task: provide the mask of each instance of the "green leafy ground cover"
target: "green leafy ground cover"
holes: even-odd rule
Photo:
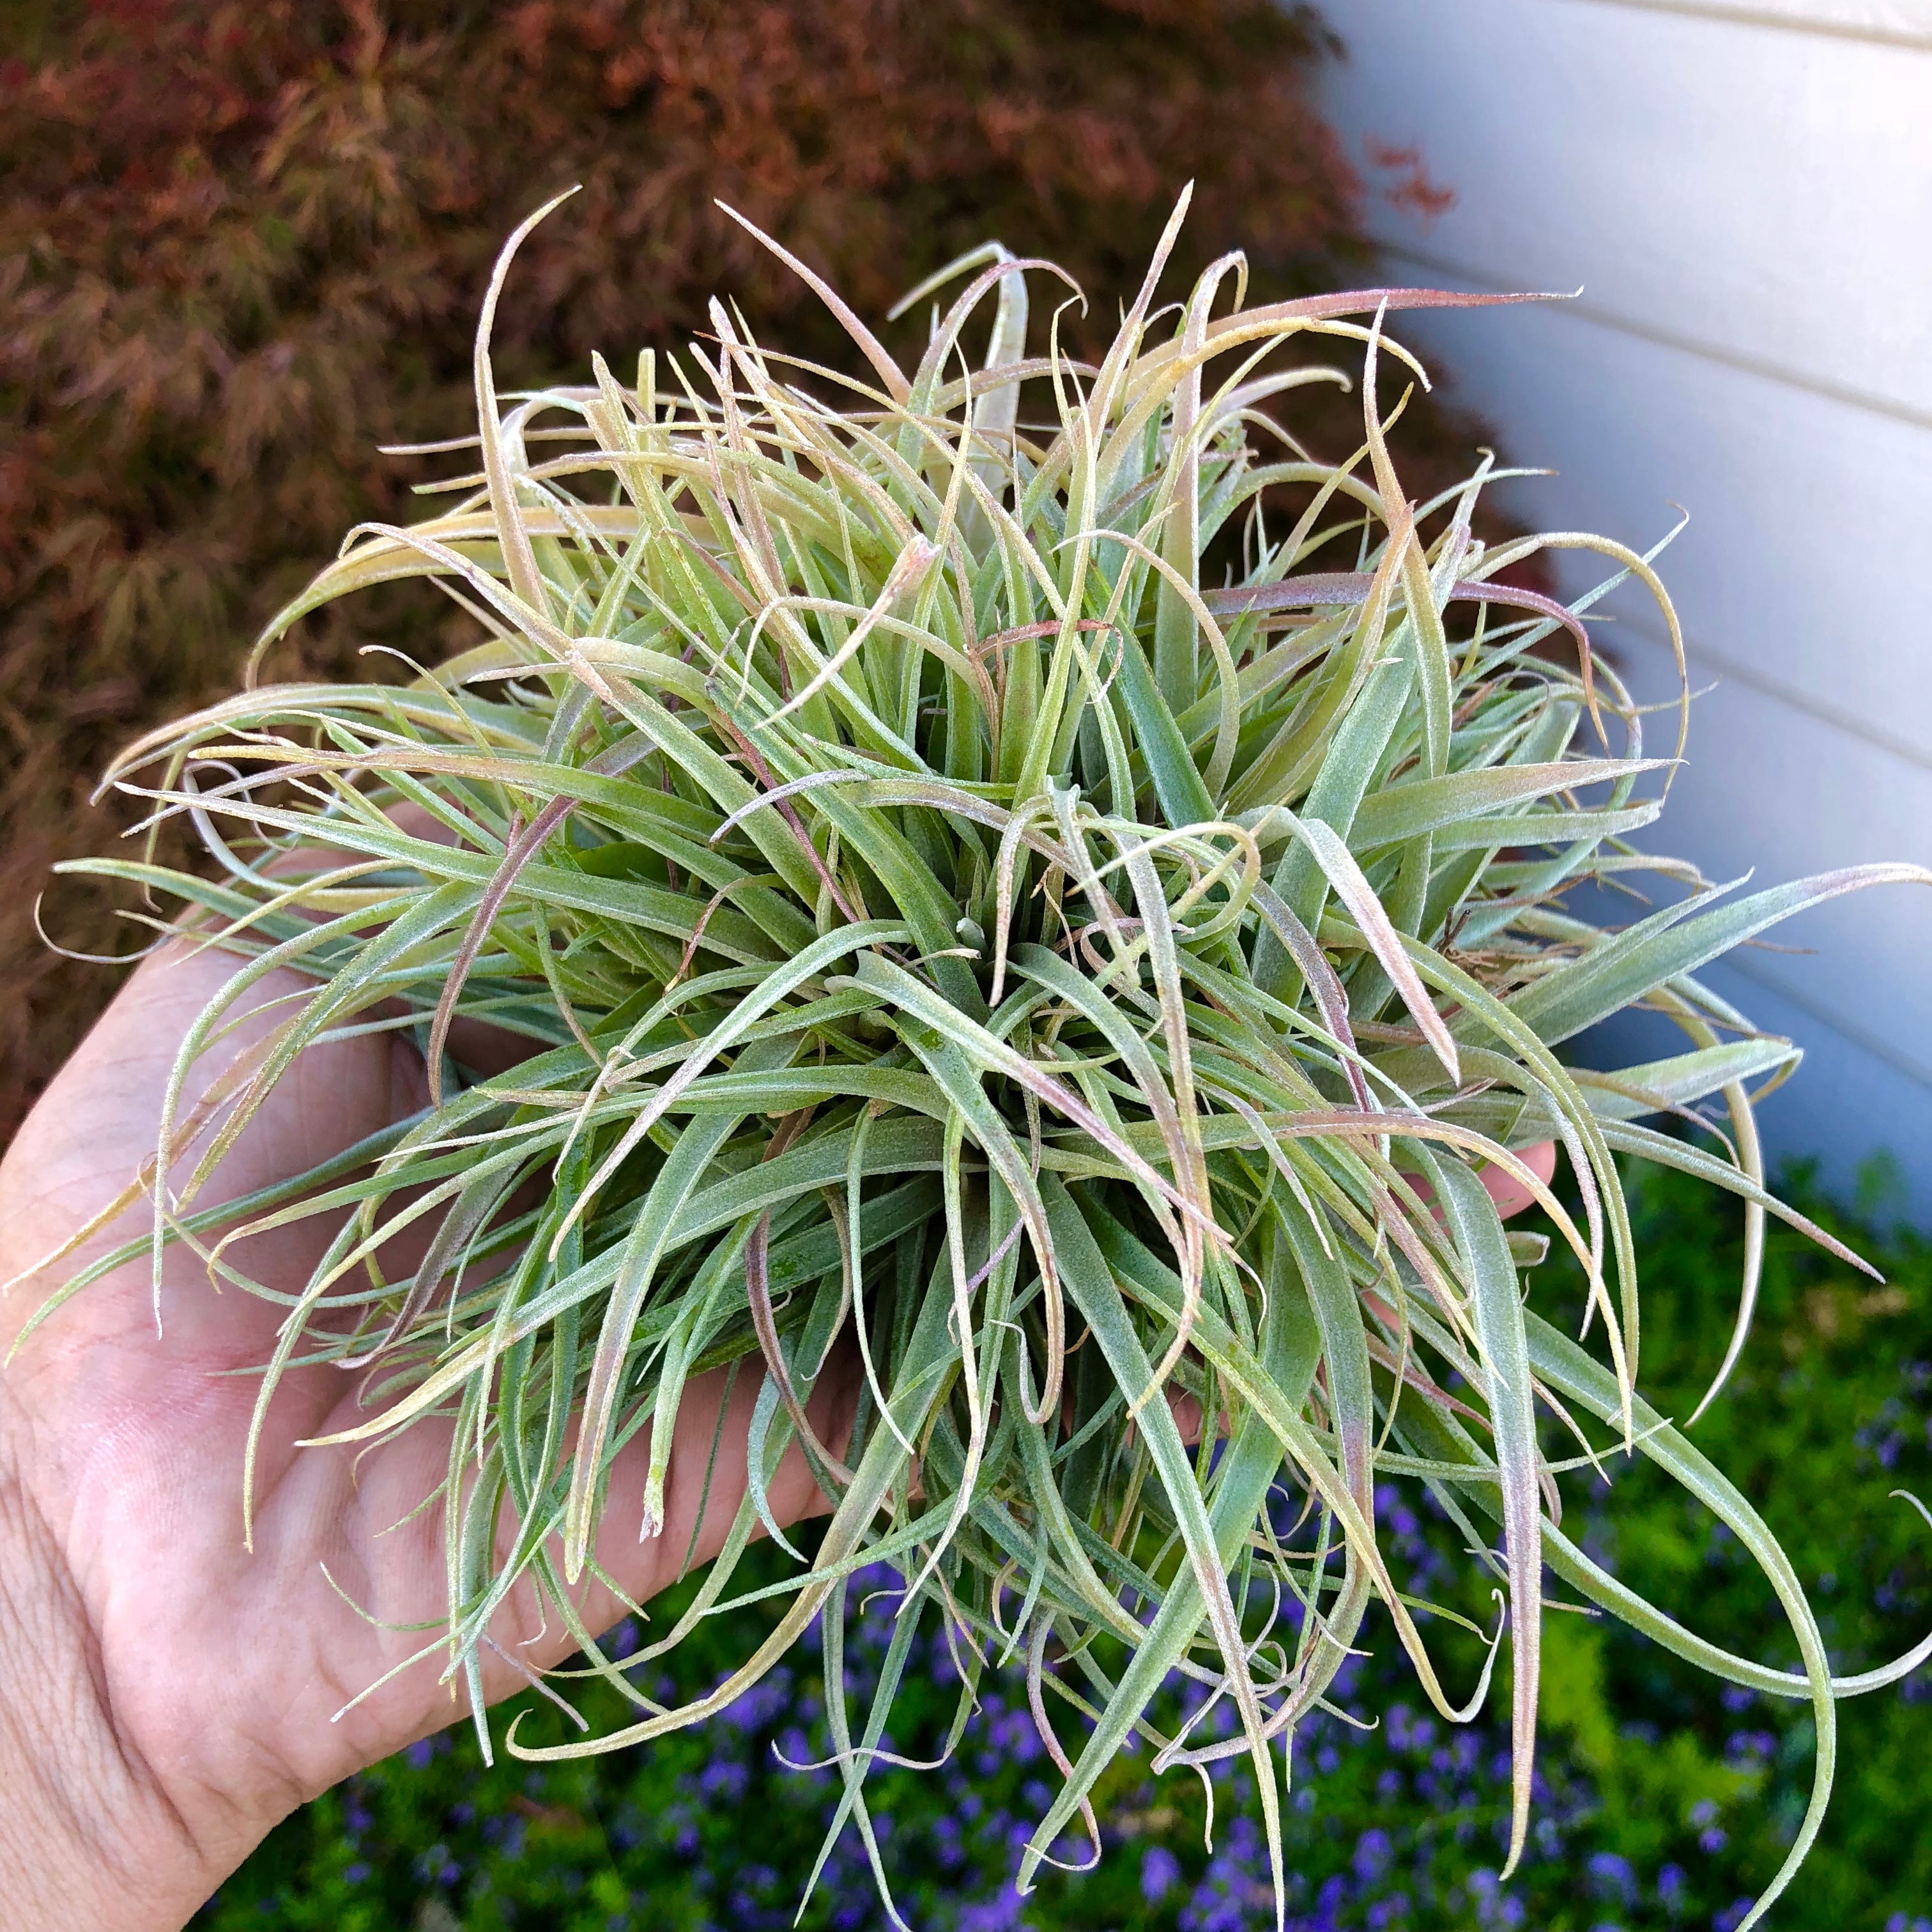
[[[1602,1619],[1549,1618],[1542,1749],[1532,1855],[1506,1888],[1496,1884],[1510,1810],[1506,1686],[1498,1685],[1488,1722],[1452,1730],[1426,1716],[1386,1627],[1370,1626],[1337,1701],[1389,1715],[1371,1732],[1318,1716],[1298,1738],[1287,1839],[1297,1932],[1522,1926],[1562,1932],[1734,1926],[1796,1829],[1810,1774],[1809,1713],[1716,1685]],[[788,1926],[838,1792],[835,1773],[789,1769],[826,1749],[814,1644],[793,1670],[758,1687],[712,1727],[603,1759],[484,1769],[460,1726],[347,1783],[284,1823],[196,1922],[214,1932],[268,1925],[356,1932],[728,1928],[742,1932]],[[1786,1178],[1788,1196],[1885,1268],[1880,1288],[1774,1225],[1756,1329],[1739,1372],[1694,1437],[1761,1507],[1817,1601],[1834,1670],[1862,1670],[1910,1646],[1932,1622],[1932,1533],[1893,1489],[1932,1492],[1932,1240],[1884,1223],[1881,1186],[1850,1214],[1816,1197],[1802,1175]],[[1220,1766],[1213,1850],[1203,1848],[1203,1788],[1124,1760],[1109,1775],[1105,1862],[1018,1899],[1010,1878],[1051,1783],[1015,1672],[1002,1679],[952,1762],[939,1775],[881,1769],[873,1784],[901,1909],[921,1929],[1226,1932],[1273,1924],[1267,1868],[1238,1765]],[[1932,1684],[1922,1676],[1844,1708],[1840,1778],[1824,1837],[1772,1922],[1781,1930],[1932,1932],[1932,1837],[1924,1832],[1925,1766],[1932,1761]],[[1796,1662],[1786,1625],[1755,1568],[1683,1492],[1642,1466],[1612,1469],[1622,1495],[1586,1526],[1586,1547],[1701,1631],[1785,1668]],[[1646,1382],[1665,1414],[1688,1415],[1721,1350],[1740,1260],[1736,1210],[1688,1180],[1647,1172],[1631,1178],[1646,1283]],[[1420,1592],[1468,1568],[1446,1528],[1412,1497],[1383,1498],[1394,1547]],[[802,1919],[810,1928],[872,1928],[887,1923],[848,1832]],[[931,1752],[953,1704],[950,1666],[938,1640],[895,1714],[892,1742],[913,1757]],[[861,1697],[884,1648],[892,1610],[854,1586],[850,1671]],[[680,1655],[680,1682],[722,1675],[749,1638],[723,1620]]]

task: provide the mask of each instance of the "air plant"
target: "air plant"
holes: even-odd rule
[[[338,1361],[364,1376],[365,1443],[434,1415],[454,1423],[447,1483],[448,1624],[427,1653],[476,1683],[479,1647],[512,1585],[532,1583],[638,1714],[616,1733],[538,1749],[532,1759],[632,1744],[703,1720],[766,1670],[817,1618],[842,1796],[834,1834],[856,1819],[882,1887],[864,1791],[916,1627],[929,1612],[956,1639],[962,1727],[995,1657],[1025,1659],[1036,1719],[1062,1782],[1024,1852],[1024,1889],[1118,1753],[1151,1746],[1156,1769],[1250,1760],[1280,1898],[1282,1795],[1298,1723],[1322,1704],[1374,1604],[1405,1649],[1424,1694],[1464,1720],[1482,1704],[1501,1642],[1510,1648],[1513,1864],[1531,1798],[1544,1573],[1678,1654],[1754,1690],[1810,1700],[1816,1780],[1789,1857],[1752,1917],[1786,1885],[1820,1826],[1832,1779],[1836,1698],[1895,1680],[1919,1655],[1834,1679],[1791,1565],[1750,1504],[1640,1393],[1638,1265],[1616,1165],[1634,1156],[1688,1171],[1843,1250],[1765,1190],[1754,1101],[1799,1057],[1694,976],[1774,921],[1858,886],[1929,875],[1902,865],[1812,878],[1741,898],[1628,842],[1659,816],[1684,728],[1647,756],[1640,706],[1592,648],[1585,613],[1628,579],[1678,638],[1651,560],[1605,538],[1526,536],[1485,548],[1472,523],[1486,461],[1464,485],[1412,504],[1387,435],[1389,313],[1518,299],[1389,289],[1245,306],[1246,263],[1217,261],[1173,306],[1153,307],[1186,199],[1097,363],[1061,348],[1054,267],[994,245],[962,259],[907,300],[970,277],[906,370],[804,264],[870,371],[862,381],[761,346],[735,310],[714,304],[712,334],[582,386],[499,402],[490,328],[517,242],[499,260],[475,358],[478,470],[443,513],[409,527],[368,526],[271,626],[370,585],[427,578],[480,627],[482,640],[386,683],[258,686],[130,749],[111,776],[203,838],[208,876],[120,860],[71,868],[140,886],[188,908],[245,962],[181,1049],[180,1072],[253,984],[292,967],[314,988],[225,1089],[219,1125],[171,1107],[158,1124],[156,1262],[176,1240],[241,1287],[240,1237],[296,1215],[339,1220],[326,1258],[290,1306],[260,1382],[257,1426],[292,1364]],[[657,1702],[573,1607],[611,1512],[658,1533],[673,1425],[692,1376],[721,1364],[759,1377],[749,1490],[690,1610],[649,1658],[721,1606],[761,1529],[799,1558],[771,1638],[694,1702]],[[1692,1633],[1608,1574],[1564,1534],[1558,1479],[1640,1454],[1670,1471],[1752,1552],[1787,1612],[1804,1667],[1766,1668]],[[428,1058],[431,1103],[328,1167],[239,1202],[197,1200],[222,1152],[303,1051],[348,1028],[412,1028]],[[1498,1614],[1474,1686],[1446,1682],[1377,1537],[1383,1479],[1425,1484],[1494,1584]],[[1279,356],[1323,338],[1360,356],[1363,443],[1346,462],[1316,460],[1279,413],[1338,372]],[[902,1579],[897,1640],[856,1725],[841,1670],[844,1580],[885,1561]],[[1484,1171],[1514,1178],[1575,1253],[1588,1285],[1580,1339],[1551,1324],[1522,1274],[1544,1238],[1507,1232]],[[1633,1006],[1666,1016],[1684,1050],[1614,1074],[1566,1065],[1556,1049]],[[796,1442],[830,1512],[809,1555],[772,1518],[764,1485]],[[1606,580],[1567,606],[1511,580],[1511,566],[1558,549],[1599,554]],[[814,1434],[806,1403],[835,1347],[862,1358],[849,1440]],[[451,1051],[458,1020],[518,1036],[524,1057],[484,1078]],[[1156,1694],[1175,1672],[1204,1688],[1194,1716],[1167,1730]],[[420,1264],[392,1280],[378,1260],[406,1226],[430,1232]],[[1553,1142],[1568,1160],[1574,1214],[1525,1152]],[[610,1480],[618,1450],[648,1429],[640,1495]],[[1054,290],[1044,345],[1030,346],[1030,278]],[[1742,1347],[1756,1239],[1714,1394]],[[77,1275],[58,1300],[144,1251],[139,1243]],[[990,304],[991,346],[976,366],[965,332]],[[1680,1116],[1717,1150],[1643,1123]]]

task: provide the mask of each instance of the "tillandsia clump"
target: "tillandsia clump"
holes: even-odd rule
[[[333,1360],[365,1378],[362,1442],[449,1419],[448,1627],[426,1653],[470,1681],[508,1589],[530,1582],[638,1714],[618,1732],[520,1755],[566,1756],[648,1740],[722,1709],[818,1620],[842,1798],[886,1886],[864,1794],[916,1628],[929,1616],[957,1640],[963,1727],[982,1670],[1020,1658],[1060,1786],[1022,1857],[1022,1888],[1081,1822],[1108,1762],[1145,1744],[1157,1769],[1250,1759],[1276,1882],[1292,1745],[1378,1605],[1441,1713],[1473,1716],[1505,1636],[1512,1672],[1515,1860],[1528,1825],[1546,1568],[1560,1588],[1736,1683],[1812,1702],[1816,1783],[1773,1898],[1817,1832],[1832,1778],[1836,1697],[1893,1681],[1916,1660],[1836,1681],[1798,1579],[1748,1501],[1640,1396],[1638,1271],[1616,1157],[1661,1161],[1808,1228],[1765,1191],[1751,1108],[1798,1060],[1693,976],[1706,962],[1794,910],[1916,868],[1863,868],[1736,898],[1628,842],[1657,818],[1676,755],[1646,756],[1640,706],[1591,645],[1583,611],[1630,578],[1676,622],[1646,556],[1574,533],[1483,546],[1471,523],[1492,466],[1433,502],[1406,500],[1384,432],[1390,310],[1507,298],[1382,290],[1248,308],[1238,254],[1154,308],[1185,203],[1097,366],[1060,352],[1058,271],[989,244],[908,298],[968,274],[909,372],[802,263],[871,371],[856,381],[764,347],[732,310],[681,354],[499,404],[489,328],[520,230],[497,265],[476,346],[478,469],[428,522],[360,529],[264,638],[362,586],[426,577],[476,620],[476,647],[387,682],[250,687],[129,751],[112,776],[200,829],[210,876],[105,860],[76,868],[167,896],[245,963],[181,1048],[184,1074],[251,984],[293,966],[314,986],[202,1112],[158,1123],[153,1244],[194,1243],[217,1279],[254,1292],[234,1244],[275,1216],[340,1219],[261,1375],[257,1426],[290,1365]],[[658,1533],[674,1419],[694,1373],[727,1364],[760,1379],[748,1495],[691,1609],[646,1658],[722,1607],[752,1538],[783,1536],[764,1489],[796,1442],[830,1511],[772,1637],[707,1695],[667,1708],[572,1618],[606,1516]],[[1772,1670],[1694,1634],[1596,1565],[1561,1528],[1560,1476],[1635,1452],[1666,1468],[1751,1551],[1788,1613],[1804,1669]],[[214,1165],[299,1053],[348,1029],[414,1029],[431,1077],[428,1109],[318,1172],[220,1207],[200,1200]],[[1382,1480],[1426,1484],[1498,1599],[1474,1686],[1444,1682],[1414,1603],[1377,1540]],[[1277,416],[1296,386],[1343,375],[1276,358],[1322,337],[1360,360],[1363,446],[1341,464],[1316,460]],[[854,1722],[841,1672],[844,1579],[884,1561],[902,1578],[898,1631],[869,1710]],[[1546,1322],[1524,1279],[1545,1242],[1505,1228],[1485,1174],[1532,1195],[1588,1276],[1583,1339]],[[1685,1050],[1612,1075],[1567,1067],[1559,1046],[1633,1005],[1675,1021]],[[1570,606],[1507,580],[1510,566],[1559,546],[1601,553],[1608,580]],[[836,1348],[864,1366],[849,1439],[820,1440],[806,1404]],[[460,1021],[519,1036],[524,1057],[493,1076],[460,1062]],[[1564,897],[1588,881],[1623,894],[1630,923],[1592,925]],[[406,1225],[431,1232],[411,1274],[384,1274],[384,1245]],[[1207,1694],[1171,1732],[1156,1694],[1178,1672]],[[650,1430],[642,1493],[610,1481],[619,1448]],[[1552,1142],[1568,1161],[1573,1216],[1528,1154]],[[1713,1130],[1716,1152],[1642,1123],[1673,1115]],[[1720,1383],[1749,1322],[1749,1270]]]

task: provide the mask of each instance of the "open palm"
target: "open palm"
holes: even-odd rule
[[[343,1708],[412,1654],[446,1610],[441,1510],[416,1511],[446,1474],[448,1438],[433,1420],[372,1450],[297,1447],[355,1419],[356,1379],[330,1364],[290,1372],[280,1388],[256,1459],[254,1549],[243,1546],[242,1462],[260,1364],[272,1350],[278,1307],[233,1288],[217,1291],[196,1256],[177,1247],[166,1258],[159,1336],[146,1261],[103,1278],[25,1340],[0,1379],[0,1929],[80,1924],[108,1932],[177,1928],[281,1816],[351,1772],[465,1713],[432,1660],[415,1664],[342,1715]],[[141,966],[38,1106],[0,1166],[0,1279],[32,1268],[121,1193],[147,1154],[178,1042],[235,962],[176,940]],[[225,1160],[202,1199],[216,1204],[309,1168],[424,1104],[424,1066],[406,1040],[379,1034],[311,1048],[300,1057]],[[706,1505],[704,1473],[725,1388],[721,1377],[693,1383],[680,1411],[662,1534],[643,1543],[613,1514],[599,1562],[635,1600],[668,1583],[694,1540],[698,1561],[715,1553],[742,1496],[755,1377],[736,1382]],[[506,1696],[572,1648],[525,1592],[507,1602],[485,1657],[485,1695]],[[331,1232],[320,1219],[253,1238],[236,1256],[256,1280],[289,1291],[305,1282]],[[291,974],[254,989],[252,1013],[197,1065],[185,1106],[274,1022],[260,1008],[303,987]],[[812,1402],[820,1437],[841,1442],[857,1393],[848,1360],[836,1354]],[[0,1307],[0,1347],[10,1343],[74,1258],[17,1285]],[[776,1518],[796,1520],[820,1499],[795,1448],[770,1490]],[[650,1437],[641,1432],[614,1472],[613,1495],[640,1494]],[[584,1621],[598,1630],[622,1614],[622,1600],[586,1582]],[[98,1237],[82,1258],[142,1229],[146,1204]],[[1506,1212],[1527,1204],[1526,1192],[1496,1173],[1486,1178]],[[1554,1151],[1528,1156],[1546,1175]]]
[[[159,1336],[146,1262],[103,1279],[26,1340],[0,1382],[0,1603],[8,1650],[0,1836],[0,1926],[178,1927],[281,1815],[350,1773],[464,1713],[433,1660],[416,1665],[338,1720],[336,1713],[425,1640],[389,1626],[434,1624],[446,1607],[441,1511],[410,1516],[447,1473],[448,1436],[430,1421],[369,1453],[296,1446],[349,1421],[357,1379],[331,1364],[291,1372],[279,1390],[257,1460],[254,1550],[243,1547],[242,1459],[257,1383],[247,1373],[271,1352],[280,1310],[232,1287],[218,1292],[193,1253],[174,1249],[165,1264]],[[236,962],[176,941],[141,966],[40,1102],[0,1166],[0,1276],[32,1266],[122,1190],[151,1148],[177,1043]],[[406,1040],[378,1034],[305,1052],[220,1167],[206,1199],[218,1202],[303,1170],[423,1104],[423,1064]],[[646,1544],[614,1521],[600,1560],[635,1599],[670,1582],[691,1541],[722,1383],[688,1394],[677,1426],[699,1446],[672,1457],[664,1532]],[[506,1605],[484,1677],[490,1698],[509,1692],[566,1653],[570,1640],[526,1594]],[[742,1377],[730,1402],[698,1557],[712,1553],[743,1491],[746,1435],[757,1383]],[[318,1220],[254,1238],[236,1256],[257,1281],[292,1290],[305,1281],[330,1232]],[[16,1286],[0,1309],[0,1345],[8,1344],[73,1262]],[[818,1494],[794,1450],[771,1492],[781,1521],[810,1509]],[[271,1022],[258,1014],[200,1064],[188,1101]],[[816,1426],[834,1437],[853,1397],[834,1366],[814,1400]],[[640,1436],[614,1476],[614,1495],[640,1490],[648,1437]],[[583,1611],[593,1630],[616,1620],[622,1603],[586,1581]],[[146,1224],[145,1202],[86,1252],[124,1241]],[[292,976],[256,990],[255,1004],[300,989]]]

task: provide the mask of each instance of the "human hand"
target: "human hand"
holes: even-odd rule
[[[176,1247],[165,1261],[159,1338],[146,1261],[103,1278],[25,1342],[0,1378],[0,1928],[76,1924],[116,1932],[178,1928],[281,1816],[350,1773],[466,1713],[422,1663],[337,1718],[342,1707],[407,1656],[419,1640],[392,1626],[434,1623],[445,1610],[440,1514],[410,1516],[446,1472],[447,1425],[426,1420],[372,1451],[296,1446],[357,1420],[355,1382],[331,1364],[291,1371],[280,1389],[257,1454],[254,1551],[242,1546],[242,1459],[256,1385],[248,1373],[272,1348],[278,1307],[234,1288],[218,1294],[195,1256]],[[0,1168],[0,1279],[32,1267],[117,1195],[147,1154],[177,1044],[235,965],[231,957],[176,940],[140,967],[26,1123]],[[424,1104],[423,1063],[405,1037],[378,1034],[310,1049],[299,1058],[224,1162],[203,1198],[212,1204],[306,1168]],[[614,1527],[598,1550],[604,1570],[637,1601],[670,1582],[696,1531],[695,1561],[714,1553],[744,1492],[746,1442],[758,1379],[740,1376],[731,1391],[704,1521],[703,1475],[725,1386],[722,1375],[693,1383],[676,1426],[694,1451],[672,1454],[664,1533],[643,1544]],[[525,1590],[512,1593],[494,1634],[506,1655],[485,1654],[484,1694],[493,1701],[525,1683],[511,1656],[542,1670],[572,1648]],[[236,1256],[258,1280],[292,1288],[306,1280],[329,1231],[313,1221],[254,1238]],[[306,983],[287,974],[256,988],[245,1021],[194,1070],[187,1105],[273,1023],[262,1008]],[[138,1210],[58,1268],[17,1286],[0,1308],[0,1351],[67,1271],[143,1225]],[[842,1445],[857,1394],[848,1358],[836,1354],[810,1405],[820,1438]],[[796,1449],[788,1451],[770,1494],[781,1523],[815,1511],[823,1500]],[[614,1622],[626,1604],[587,1576],[580,1610],[590,1629]],[[628,1446],[615,1478],[641,1488],[648,1432]],[[1506,1214],[1528,1204],[1527,1191],[1493,1170],[1486,1180]],[[1526,1156],[1545,1176],[1555,1157],[1546,1147]]]
[[[419,1646],[422,1637],[369,1622],[324,1576],[388,1626],[434,1622],[445,1613],[442,1517],[433,1510],[402,1523],[446,1474],[447,1426],[429,1420],[356,1460],[350,1448],[296,1449],[298,1442],[359,1421],[356,1378],[329,1364],[291,1372],[278,1391],[257,1456],[254,1553],[242,1546],[242,1466],[257,1383],[245,1371],[268,1358],[281,1310],[235,1288],[217,1294],[196,1256],[177,1246],[165,1262],[159,1339],[146,1260],[100,1280],[26,1340],[0,1380],[0,1928],[137,1932],[180,1927],[282,1815],[353,1772],[466,1713],[429,1661],[409,1670],[338,1720],[334,1714]],[[178,1042],[236,962],[176,940],[140,968],[26,1121],[0,1168],[0,1280],[33,1265],[119,1193],[148,1154]],[[424,1069],[406,1037],[379,1033],[302,1054],[218,1172],[204,1198],[217,1203],[310,1166],[424,1104]],[[697,1526],[697,1562],[716,1552],[744,1490],[746,1438],[758,1382],[741,1376],[731,1394],[704,1524],[695,1524],[724,1379],[694,1381],[676,1425],[692,1451],[672,1454],[664,1532],[646,1543],[614,1522],[598,1555],[607,1572],[638,1601],[673,1582]],[[252,1238],[236,1256],[256,1280],[292,1290],[305,1281],[330,1232],[317,1220]],[[66,1262],[15,1287],[0,1307],[0,1352],[78,1262],[143,1230],[145,1204]],[[547,1636],[529,1592],[513,1594],[493,1634],[504,1652],[542,1670],[573,1646],[554,1616]],[[256,1015],[196,1066],[188,1102],[273,1022],[260,1008],[307,983],[288,974],[256,989]],[[842,1443],[856,1388],[835,1356],[809,1411],[821,1439]],[[809,1514],[822,1500],[795,1448],[770,1492],[781,1522]],[[582,1613],[592,1630],[614,1623],[626,1606],[586,1574]],[[526,1682],[508,1658],[485,1654],[484,1692],[493,1702]],[[648,1433],[629,1445],[614,1480],[641,1490]]]

